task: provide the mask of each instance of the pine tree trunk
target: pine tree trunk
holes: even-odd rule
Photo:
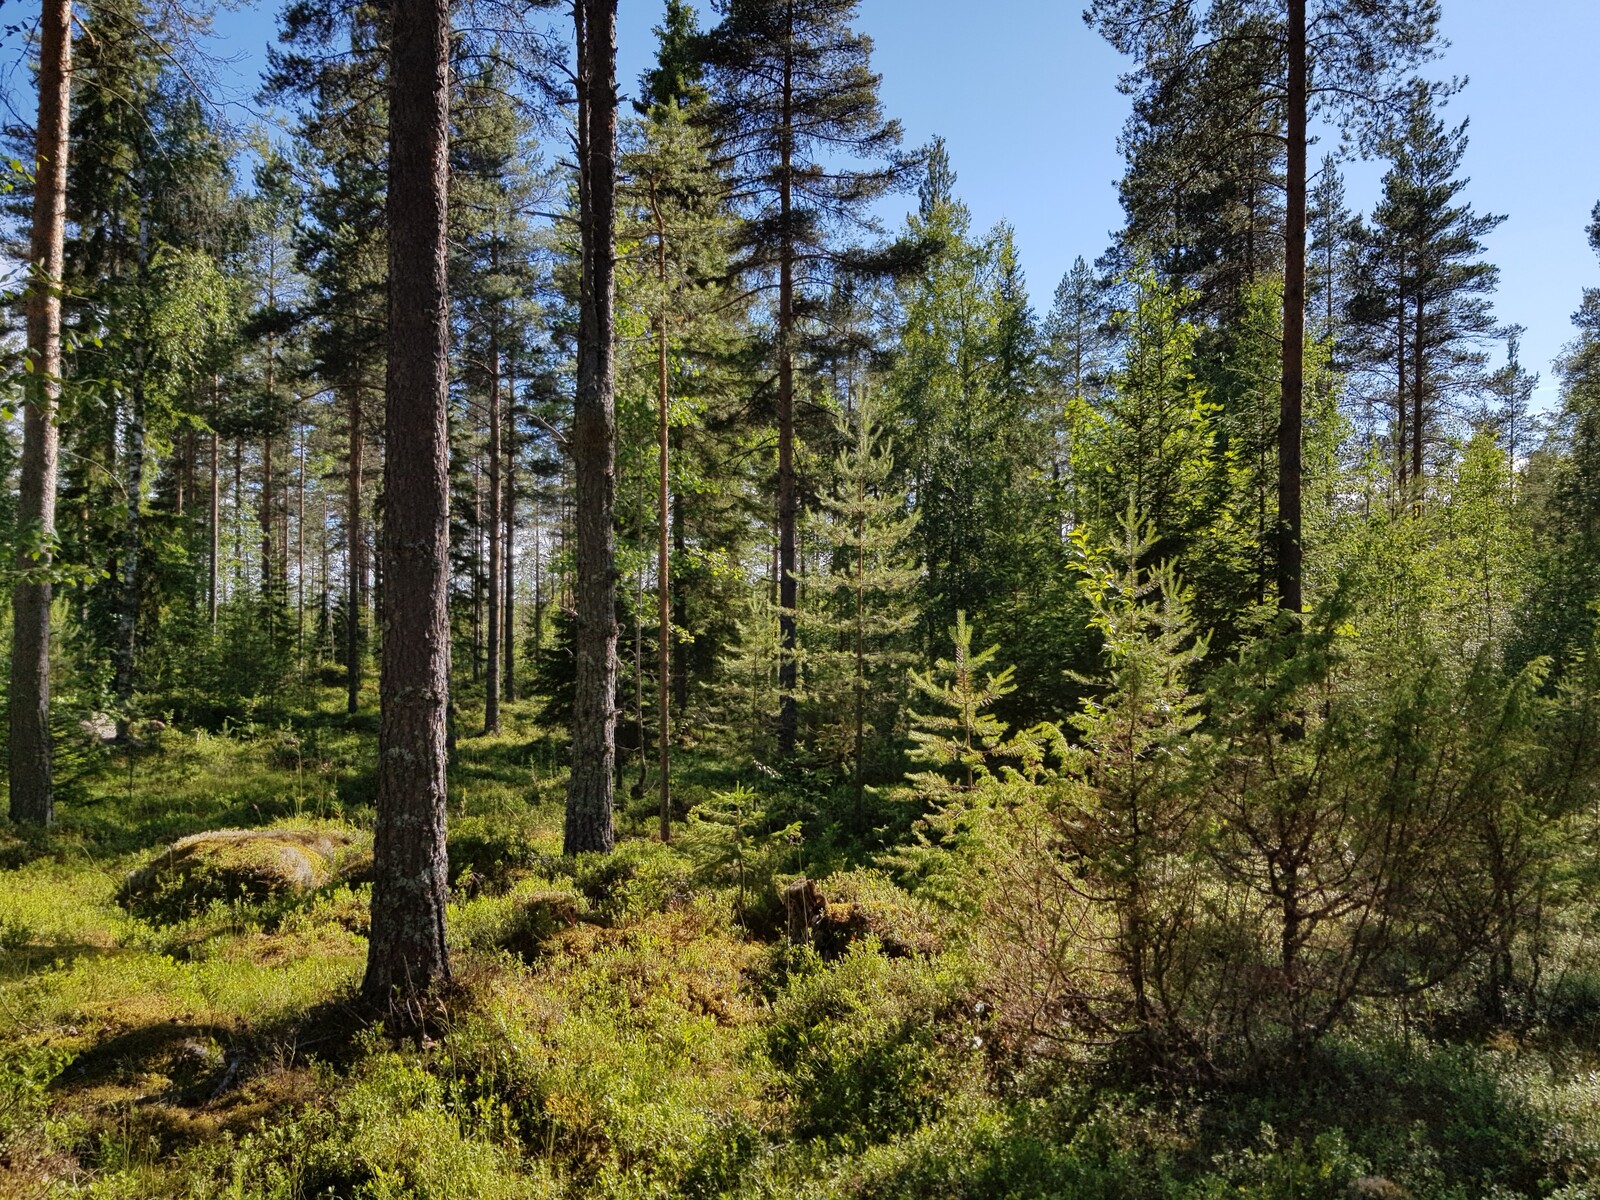
[[[361,585],[363,549],[361,502],[364,442],[361,388],[362,377],[359,367],[354,373],[348,401],[349,443],[346,500],[347,568],[346,656],[347,712],[354,715],[358,710],[362,676],[361,647],[362,613]]]
[[[515,554],[516,506],[516,395],[515,376],[508,376],[503,435],[504,498],[503,503],[503,609],[503,669],[502,696],[507,702],[516,700],[516,623]]]
[[[489,397],[488,476],[488,506],[487,523],[489,546],[484,732],[493,735],[500,730],[500,704],[502,633],[502,512],[501,444],[502,428],[500,370],[497,335],[491,331],[489,351],[490,380]]]
[[[779,672],[780,705],[777,732],[777,750],[782,758],[794,754],[798,730],[797,681],[797,627],[796,528],[798,511],[794,459],[794,384],[793,377],[794,283],[793,279],[795,250],[792,230],[793,56],[785,55],[780,116],[780,264],[778,328],[777,333],[778,373],[777,423],[778,436],[777,511],[780,651]],[[788,6],[790,43],[793,38],[793,5]]]
[[[36,542],[18,547],[18,580],[14,586],[9,717],[9,813],[12,820],[48,826],[53,820],[53,763],[49,719],[52,586],[49,579],[53,552],[58,451],[57,409],[61,374],[61,307],[58,289],[63,270],[66,175],[68,148],[71,53],[71,0],[44,0],[39,20],[39,100],[35,150],[36,171],[29,256],[33,271],[26,298],[26,329],[31,363],[25,407],[17,519],[20,527],[33,533]]]
[[[1423,496],[1424,459],[1425,455],[1425,386],[1423,337],[1424,333],[1424,303],[1420,289],[1414,298],[1413,367],[1411,374],[1412,404],[1412,440],[1413,512],[1420,512]]]
[[[221,537],[220,518],[221,514],[220,491],[220,436],[213,424],[210,440],[210,541],[208,571],[208,590],[209,622],[214,631],[217,624],[219,596],[219,572]]]
[[[274,481],[273,476],[274,438],[269,431],[264,435],[262,457],[262,490],[260,510],[258,515],[261,533],[261,579],[264,599],[270,599],[274,584],[273,575],[274,556],[273,539],[273,525],[274,521],[273,500]],[[269,366],[269,381],[271,375]]]
[[[672,621],[673,705],[676,712],[683,713],[687,707],[689,679],[687,657],[684,652],[680,631],[687,628],[688,622],[687,604],[681,580],[671,591],[672,607]],[[673,551],[681,565],[687,555],[683,500],[681,490],[672,498],[672,543]]]
[[[483,540],[483,486],[481,461],[476,451],[473,456],[472,573],[472,594],[471,621],[472,635],[471,678],[474,685],[481,680],[483,665]]]
[[[1283,303],[1282,379],[1280,403],[1278,505],[1278,587],[1280,608],[1296,612],[1303,609],[1302,580],[1302,445],[1306,250],[1307,129],[1308,99],[1306,12],[1305,0],[1288,0],[1288,43],[1285,268]]]
[[[1408,481],[1408,420],[1407,357],[1405,299],[1402,282],[1396,308],[1397,318],[1396,325],[1397,351],[1396,358],[1397,376],[1396,405],[1396,470],[1400,503],[1403,503]],[[1399,277],[1403,280],[1403,268]]]
[[[302,428],[297,478],[296,553],[296,634],[297,660],[303,668],[305,657],[304,637],[305,623],[305,489],[309,428]]]
[[[670,554],[671,516],[669,487],[670,469],[670,423],[668,357],[668,316],[666,304],[668,268],[666,231],[659,204],[652,196],[652,202],[656,219],[658,284],[661,296],[656,333],[657,343],[658,501],[657,590],[658,612],[658,749],[660,838],[669,843],[671,835],[670,741],[671,737],[671,685]]]
[[[578,52],[578,135],[582,261],[577,374],[572,441],[576,500],[576,675],[570,778],[563,852],[609,851],[613,843],[613,767],[615,759],[615,695],[617,679],[614,537],[614,460],[613,299],[615,268],[616,0],[573,0]]]
[[[383,628],[380,675],[380,721],[371,931],[363,994],[374,1003],[417,994],[450,977],[445,936],[447,890],[446,821],[446,712],[449,684],[448,582],[450,573],[447,409],[449,313],[446,275],[449,0],[394,0],[391,48],[390,137],[387,214],[390,241],[384,497],[381,553]]]

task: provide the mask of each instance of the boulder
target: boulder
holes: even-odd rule
[[[136,914],[173,921],[202,912],[212,903],[240,900],[252,902],[302,894],[349,877],[363,858],[356,833],[338,829],[227,829],[201,833],[180,839],[127,877],[118,895],[119,903]]]

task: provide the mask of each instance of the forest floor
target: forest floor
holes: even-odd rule
[[[1019,1063],[988,1044],[978,981],[956,925],[845,853],[820,851],[808,870],[849,915],[813,948],[785,944],[753,839],[668,847],[653,839],[648,795],[624,812],[616,855],[576,861],[560,857],[561,744],[538,728],[530,705],[512,705],[499,737],[462,737],[450,788],[453,986],[408,1036],[353,1004],[365,957],[366,893],[358,862],[371,820],[374,717],[346,718],[331,688],[314,709],[277,727],[153,734],[138,751],[96,750],[65,785],[59,828],[47,835],[0,834],[0,1195],[42,1197],[661,1197],[1483,1197],[1600,1195],[1600,1075],[1594,1068],[1599,997],[1575,1005],[1558,1044],[1501,1037],[1449,1044],[1383,1030],[1326,1044],[1310,1069],[1171,1095],[1118,1086],[1081,1068]],[[354,867],[301,895],[194,906],[122,903],[126,879],[179,837],[221,829],[276,829],[339,840]],[[726,764],[687,758],[677,785],[684,804],[709,800],[736,782]]]

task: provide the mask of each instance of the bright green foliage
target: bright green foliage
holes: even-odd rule
[[[1208,503],[1215,466],[1212,425],[1215,411],[1195,373],[1194,348],[1198,330],[1182,316],[1188,294],[1161,284],[1148,270],[1128,281],[1135,294],[1131,309],[1119,317],[1126,348],[1123,360],[1099,406],[1090,409],[1074,447],[1073,463],[1086,522],[1099,538],[1109,537],[1131,505],[1139,521],[1149,525],[1154,535],[1153,548],[1162,556],[1182,555],[1211,514]]]
[[[1088,974],[1075,979],[1073,1007],[1082,1006],[1085,1037],[1128,1031],[1141,1052],[1158,1058],[1181,1049],[1194,917],[1200,900],[1193,834],[1201,815],[1193,785],[1196,764],[1203,756],[1199,701],[1187,684],[1190,673],[1206,652],[1205,642],[1191,627],[1187,594],[1170,565],[1145,566],[1155,549],[1155,539],[1129,508],[1120,543],[1090,556],[1083,586],[1105,644],[1106,688],[1101,698],[1087,700],[1072,722],[1082,742],[1052,816],[1063,854],[1077,865],[1062,878],[1084,912]],[[1113,965],[1115,984],[1107,989],[1094,958]]]
[[[929,768],[908,777],[920,793],[927,798],[948,798],[957,793],[972,790],[980,780],[989,778],[1004,760],[1018,761],[1025,775],[1038,772],[1056,731],[1047,725],[1009,737],[1006,725],[992,710],[997,701],[1014,691],[1014,668],[988,670],[1000,650],[996,644],[974,654],[971,647],[973,634],[964,613],[958,611],[949,635],[953,645],[953,658],[939,658],[930,669],[909,673],[914,692],[938,706],[930,713],[911,710],[910,759]]]
[[[868,764],[896,761],[901,683],[909,660],[907,635],[917,617],[909,602],[920,573],[907,560],[916,520],[903,493],[895,487],[893,451],[878,426],[876,404],[869,393],[839,425],[844,446],[834,462],[833,488],[806,529],[827,571],[826,578],[809,583],[810,601],[801,623],[807,713],[816,747],[826,759],[847,764],[859,799]]]
[[[718,794],[691,810],[682,838],[682,846],[693,862],[698,880],[735,888],[735,910],[741,920],[748,921],[752,914],[773,920],[777,899],[775,888],[780,873],[798,866],[796,850],[802,840],[800,823],[777,826],[758,794],[742,787]]]
[[[732,645],[720,666],[716,716],[717,731],[742,753],[762,763],[772,761],[772,729],[779,707],[778,659],[781,648],[777,609],[765,591],[749,597],[744,615],[737,621]]]
[[[574,660],[571,352],[579,302],[576,201],[568,144],[561,5],[453,6],[449,212],[452,656],[448,938],[456,984],[392,1014],[352,1004],[368,934],[374,719],[362,631],[401,582],[373,552],[396,498],[382,495],[389,26],[403,6],[286,2],[262,93],[264,131],[235,136],[190,45],[206,22],[193,6],[98,0],[76,6],[54,708],[59,827],[0,831],[0,1195],[78,1197],[1030,1200],[1034,1197],[1576,1200],[1600,1177],[1600,640],[1600,288],[1585,294],[1556,412],[1541,427],[1516,331],[1488,308],[1495,274],[1463,174],[1464,129],[1441,123],[1442,89],[1401,84],[1434,44],[1439,4],[1309,0],[1313,129],[1330,117],[1390,161],[1377,211],[1353,221],[1334,155],[1310,180],[1302,493],[1305,611],[1281,615],[1274,603],[1286,272],[1285,0],[1095,0],[1090,19],[1131,56],[1123,229],[1099,260],[1085,244],[1044,316],[1030,309],[1017,234],[973,228],[944,143],[902,155],[858,0],[664,0],[653,54],[617,131],[615,529],[622,673],[614,703],[623,795],[612,853],[559,854]],[[488,607],[490,429],[498,416],[511,640],[532,658],[537,695],[504,695],[500,734],[477,736]],[[895,190],[921,182],[899,241],[881,240]],[[10,529],[16,464],[0,446],[0,533]],[[665,814],[647,785],[663,744],[673,772]],[[28,171],[14,162],[4,182],[21,234]],[[676,671],[655,680],[664,636]]]
[[[1002,225],[981,238],[972,236],[968,211],[953,194],[955,176],[941,143],[934,143],[917,210],[908,220],[908,235],[939,247],[920,276],[902,286],[899,349],[888,382],[899,463],[918,518],[914,544],[924,573],[921,630],[925,653],[933,654],[959,609],[999,639],[1007,660],[1019,664],[1019,688],[1032,711],[1060,690],[1059,661],[1070,654],[1081,619],[1069,590],[1059,587],[1069,555],[1061,529],[1062,499],[1057,414],[1037,394],[1037,332],[1021,286],[1011,229]]]
[[[150,46],[170,46],[180,35],[175,14],[120,0],[94,8],[76,73],[72,155],[68,173],[68,215],[76,234],[67,240],[65,320],[77,328],[78,352],[69,369],[81,383],[69,391],[70,420],[65,427],[60,531],[65,557],[93,568],[73,591],[80,619],[68,633],[83,671],[83,698],[91,704],[113,700],[124,713],[145,685],[142,657],[171,605],[195,603],[191,530],[161,473],[189,443],[202,393],[237,322],[237,285],[222,263],[240,249],[243,227],[224,143],[178,71]]]
[[[914,959],[887,959],[874,941],[853,943],[840,961],[829,966],[808,961],[793,975],[764,1033],[762,1052],[787,1079],[797,1107],[797,1135],[855,1149],[904,1134],[937,1117],[963,1091],[963,1077],[971,1065],[964,1055],[942,1052],[937,1034],[941,1023],[955,1018],[961,980],[958,974],[930,971]]]
[[[1546,654],[1561,659],[1588,645],[1596,622],[1594,604],[1600,597],[1600,287],[1585,288],[1582,305],[1574,317],[1579,333],[1560,365],[1562,380],[1561,401],[1543,445],[1530,457],[1523,496],[1538,552],[1528,604],[1519,615],[1516,652],[1521,659]],[[1597,203],[1588,232],[1591,248],[1600,256],[1600,207]]]

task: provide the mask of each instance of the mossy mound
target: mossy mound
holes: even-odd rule
[[[570,929],[591,916],[586,899],[566,880],[534,879],[519,880],[505,895],[476,897],[461,903],[452,917],[451,936],[457,946],[505,950],[531,962],[544,954],[548,943],[564,930]]]
[[[837,874],[820,881],[820,890],[827,904],[811,935],[818,952],[825,958],[835,958],[843,954],[851,943],[875,936],[886,956],[937,955],[944,945],[943,921],[932,907],[905,892],[880,872],[863,869]]]
[[[215,902],[258,902],[299,895],[362,875],[370,858],[368,840],[352,831],[340,829],[226,829],[195,834],[175,842],[146,865],[129,874],[118,894],[118,902],[126,909],[146,918],[171,921],[197,915]]]

